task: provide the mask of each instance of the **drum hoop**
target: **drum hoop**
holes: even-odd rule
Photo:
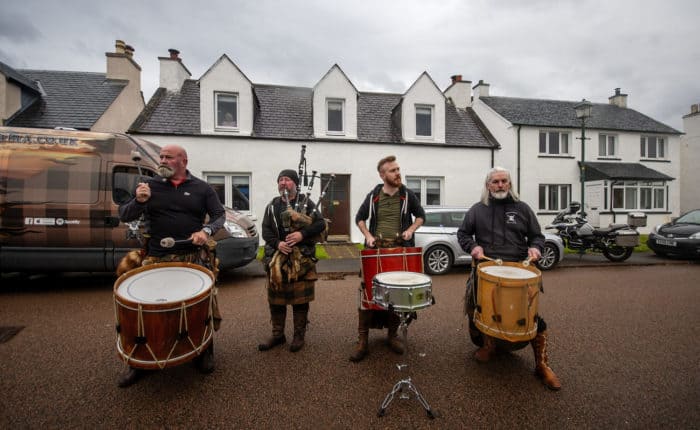
[[[529,271],[535,275],[534,277],[526,278],[506,278],[488,273],[483,271],[483,268],[494,266],[499,266],[496,262],[490,261],[486,261],[477,265],[477,270],[479,278],[483,278],[493,282],[499,282],[506,286],[515,282],[521,285],[525,283],[537,282],[542,276],[541,272],[535,267],[533,265],[525,266],[521,263],[517,262],[502,262],[501,266],[514,267]]]
[[[412,289],[423,288],[432,286],[432,282],[426,282],[418,284],[406,285],[401,285],[386,283],[379,281],[375,279],[372,285],[377,285],[381,287],[389,287],[395,289]]]
[[[183,305],[187,309],[197,305],[211,298],[213,290],[209,289],[206,295],[193,302],[184,301],[176,302],[169,302],[159,305],[156,303],[142,303],[134,302],[136,305],[129,303],[124,303],[119,300],[121,297],[115,295],[115,303],[122,308],[133,311],[141,311],[145,313],[158,313],[176,311],[182,309]],[[166,309],[165,304],[173,306]],[[142,307],[139,309],[139,305]]]
[[[376,282],[383,284],[389,284],[389,282],[383,282],[380,280],[390,274],[399,273],[416,276],[417,284],[413,284],[407,285],[398,284],[400,286],[409,286],[427,284],[432,284],[432,281],[429,276],[425,274],[420,272],[404,271],[390,271],[388,272],[380,272],[376,274],[373,278],[373,283]],[[389,285],[398,285],[396,284],[391,284]]]
[[[140,306],[144,312],[163,312],[182,308],[182,303],[186,303],[188,307],[201,302],[211,296],[214,290],[214,275],[210,270],[198,264],[183,262],[160,262],[139,267],[123,274],[116,280],[113,289],[113,294],[115,302],[128,309],[135,310]],[[198,270],[204,273],[210,278],[211,284],[203,291],[184,300],[165,302],[161,304],[157,303],[144,303],[131,300],[117,293],[119,286],[127,279],[142,272],[166,267],[179,268],[188,268]],[[172,309],[166,309],[165,306],[177,306]]]

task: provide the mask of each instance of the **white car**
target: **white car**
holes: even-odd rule
[[[424,224],[415,233],[416,246],[423,248],[424,269],[427,274],[438,275],[447,273],[453,265],[465,265],[471,263],[471,256],[460,248],[457,238],[457,230],[461,225],[465,215],[469,208],[465,207],[425,207],[426,219]],[[536,264],[542,270],[549,270],[556,266],[562,259],[564,254],[564,246],[561,238],[553,234],[545,233],[545,244],[541,259]]]

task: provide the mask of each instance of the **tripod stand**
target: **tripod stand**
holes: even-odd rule
[[[409,375],[407,378],[401,379],[394,385],[392,389],[387,395],[383,401],[378,411],[378,416],[383,417],[388,407],[393,400],[395,395],[399,392],[399,399],[410,399],[410,393],[414,394],[418,402],[422,405],[430,419],[434,419],[435,415],[430,406],[418,389],[413,383]],[[396,312],[400,319],[400,326],[404,343],[406,356],[408,356],[408,348],[407,335],[408,325],[410,321],[410,312],[400,312]],[[401,370],[409,366],[406,364],[400,364],[396,366]]]

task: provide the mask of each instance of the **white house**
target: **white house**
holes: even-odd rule
[[[307,182],[311,182],[312,172],[318,172],[310,197],[314,202],[332,174],[335,178],[321,203],[324,215],[331,220],[330,238],[360,242],[362,237],[354,222],[354,216],[366,194],[380,181],[376,168],[377,161],[387,155],[397,155],[405,183],[419,194],[424,205],[470,205],[479,198],[485,172],[493,165],[494,152],[500,147],[469,106],[469,84],[453,77],[453,83],[443,94],[428,73],[422,73],[404,94],[362,92],[357,89],[338,65],[334,65],[313,87],[294,87],[253,83],[228,56],[223,55],[198,79],[192,79],[177,50],[171,50],[170,56],[159,58],[161,66],[160,86],[130,130],[160,145],[170,143],[182,145],[188,150],[190,171],[212,184],[225,204],[256,216],[259,227],[266,204],[277,195],[276,178],[281,169],[300,167],[302,147],[305,147]],[[307,192],[309,187],[305,183],[301,192]]]
[[[565,208],[571,200],[582,201],[582,192],[586,212],[594,225],[602,226],[626,221],[628,212],[646,212],[648,229],[679,214],[680,206],[680,132],[627,107],[627,95],[617,90],[607,103],[593,103],[591,116],[585,122],[585,147],[581,145],[582,121],[576,117],[575,108],[580,102],[490,96],[488,84],[481,81],[474,87],[472,108],[500,144],[502,149],[495,153],[495,164],[511,169],[514,177],[514,184],[521,197],[534,208],[542,225],[549,223],[557,212]]]

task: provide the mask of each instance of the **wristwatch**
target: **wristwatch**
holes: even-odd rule
[[[209,236],[213,235],[212,234],[212,229],[210,227],[206,226],[202,228],[202,231],[206,233]]]

